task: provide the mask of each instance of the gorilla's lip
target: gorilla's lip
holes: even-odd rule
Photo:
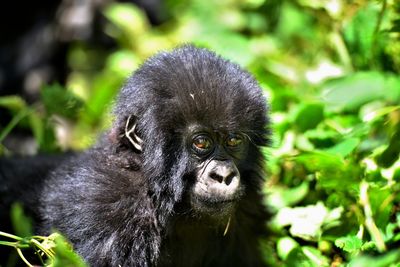
[[[237,202],[238,198],[237,197],[225,198],[219,198],[203,196],[197,196],[196,199],[200,202],[211,205],[219,205],[228,204],[232,203]]]
[[[235,202],[236,202],[237,199],[231,198],[233,199],[209,199],[207,202],[218,204],[228,203]]]

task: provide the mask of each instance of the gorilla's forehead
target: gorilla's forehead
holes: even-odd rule
[[[121,107],[117,107],[116,112],[128,110],[134,114],[156,114],[161,124],[168,124],[172,126],[182,124],[187,125],[194,122],[203,124],[215,129],[237,129],[246,128],[250,130],[258,127],[265,122],[266,104],[260,88],[255,80],[249,73],[230,61],[226,60],[207,50],[189,46],[185,46],[168,53],[160,53],[146,61],[142,66],[132,77],[121,93],[119,103]],[[131,114],[116,114],[126,116]]]
[[[160,77],[153,83],[152,90],[154,95],[158,100],[155,104],[159,106],[165,112],[172,109],[175,116],[179,114],[188,121],[196,121],[207,122],[216,127],[221,123],[225,125],[229,122],[238,126],[256,115],[255,113],[265,113],[265,100],[262,95],[261,90],[257,83],[251,75],[232,62],[227,61],[208,51],[201,49],[185,48],[180,51],[177,56],[170,57],[168,54],[161,60],[157,66],[160,70]]]
[[[157,120],[162,129],[171,129],[176,133],[183,133],[184,136],[192,135],[196,133],[205,132],[212,133],[221,136],[223,136],[229,133],[245,133],[249,134],[259,130],[261,125],[258,122],[262,116],[263,112],[260,110],[250,117],[245,117],[249,110],[236,110],[234,106],[219,105],[214,107],[197,105],[194,102],[191,106],[179,107],[169,103],[162,110],[162,112],[156,112],[158,115]]]
[[[180,132],[187,136],[193,135],[197,133],[210,133],[216,136],[222,137],[230,133],[241,133],[244,129],[240,127],[236,127],[230,128],[223,124],[219,125],[219,127],[215,127],[215,125],[209,124],[205,122],[189,122]]]

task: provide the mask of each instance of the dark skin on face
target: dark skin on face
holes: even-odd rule
[[[238,132],[224,132],[212,130],[197,125],[189,128],[188,141],[188,148],[192,157],[196,160],[198,166],[196,174],[196,179],[192,187],[191,191],[190,199],[192,207],[199,212],[213,215],[218,217],[222,215],[228,216],[234,206],[235,202],[239,200],[243,190],[243,186],[240,180],[240,173],[237,166],[245,156],[247,149],[247,140],[245,134]]]

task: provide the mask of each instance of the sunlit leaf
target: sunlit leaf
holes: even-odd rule
[[[278,213],[274,221],[279,227],[290,226],[289,230],[292,236],[299,237],[306,240],[317,240],[321,236],[323,227],[331,226],[337,224],[343,210],[341,207],[330,210],[324,206],[324,205],[321,201],[315,205],[309,205],[305,207],[285,208],[281,209]]]
[[[56,246],[54,249],[56,253],[55,260],[54,258],[52,266],[57,267],[85,267],[87,266],[81,257],[75,252],[73,250],[72,246],[68,243],[66,239],[60,235],[56,235],[58,236],[55,239]]]
[[[328,258],[321,253],[321,252],[314,248],[310,246],[306,246],[302,247],[298,247],[292,250],[289,254],[286,261],[285,260],[286,266],[301,267],[325,267],[329,266],[329,262]]]
[[[104,12],[105,16],[117,27],[128,37],[133,39],[138,37],[146,31],[149,25],[148,24],[146,17],[143,12],[136,6],[130,3],[113,3],[106,8]]]
[[[79,112],[83,106],[83,101],[72,93],[61,86],[57,84],[49,85],[44,87],[41,92],[42,100],[46,108],[47,114],[56,114],[70,118],[76,118]]]
[[[347,266],[352,267],[360,267],[371,266],[372,263],[374,267],[398,267],[399,265],[398,266],[400,259],[400,251],[399,249],[388,252],[387,254],[379,256],[367,256],[367,255],[356,258],[350,261]]]
[[[21,97],[17,96],[3,96],[1,97],[0,98],[0,107],[3,107],[12,110],[16,111],[21,109],[26,108],[26,103]]]
[[[281,209],[281,208],[293,205],[301,201],[307,194],[309,190],[308,185],[310,184],[306,181],[296,187],[290,188],[273,188],[270,193],[268,193],[266,202],[270,206],[277,210]]]
[[[299,246],[299,245],[293,238],[287,237],[282,237],[284,238],[280,238],[277,242],[277,252],[279,257],[284,260],[288,257],[289,253],[295,248]]]
[[[360,139],[358,138],[348,138],[332,147],[326,150],[327,152],[340,155],[340,156],[345,157],[349,155],[350,153],[354,151],[359,144],[360,143]]]
[[[356,236],[345,236],[347,237],[342,237],[335,240],[335,245],[340,248],[347,252],[353,253],[358,252],[359,252],[363,244],[362,240],[361,240]]]
[[[393,98],[393,101],[397,100],[398,94],[400,87],[393,87],[392,84],[396,82],[393,77],[376,72],[360,72],[353,75],[342,78],[329,81],[323,85],[323,94],[322,96],[329,109],[335,111],[355,111],[364,104],[375,99],[384,99]]]

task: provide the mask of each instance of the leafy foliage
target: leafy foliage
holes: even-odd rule
[[[27,255],[34,254],[38,260],[37,261],[43,266],[56,267],[61,266],[82,267],[86,266],[82,259],[73,251],[70,245],[60,233],[54,233],[47,237],[41,236],[32,236],[32,229],[29,218],[24,215],[22,206],[17,203],[11,208],[11,215],[14,228],[17,235],[8,234],[0,231],[0,245],[12,247],[16,250],[19,256],[26,265],[30,267],[37,266],[29,261]]]
[[[77,44],[71,47],[69,53],[70,74],[65,85],[50,85],[42,89],[42,102],[29,106],[18,96],[0,97],[0,106],[8,108],[14,119],[0,130],[0,141],[16,127],[32,130],[41,151],[57,151],[61,149],[82,149],[91,144],[96,132],[108,125],[109,119],[105,115],[113,97],[128,74],[135,69],[142,60],[161,49],[167,49],[182,43],[191,42],[208,47],[249,69],[259,80],[271,104],[271,114],[274,132],[274,146],[266,152],[269,161],[266,187],[266,205],[277,214],[270,224],[272,237],[261,242],[267,262],[272,266],[367,266],[373,261],[375,266],[399,266],[400,256],[400,158],[400,4],[396,1],[383,0],[377,1],[247,0],[234,1],[166,0],[169,19],[161,26],[152,26],[141,10],[130,4],[111,4],[103,10],[108,23],[103,30],[116,41],[119,49],[105,53],[87,44]],[[64,243],[56,242],[55,253],[61,257],[52,263],[66,266],[62,259],[73,259]],[[26,236],[29,229],[24,225],[19,234]],[[66,130],[68,135],[56,135],[61,130]],[[2,146],[0,152],[9,153]]]

